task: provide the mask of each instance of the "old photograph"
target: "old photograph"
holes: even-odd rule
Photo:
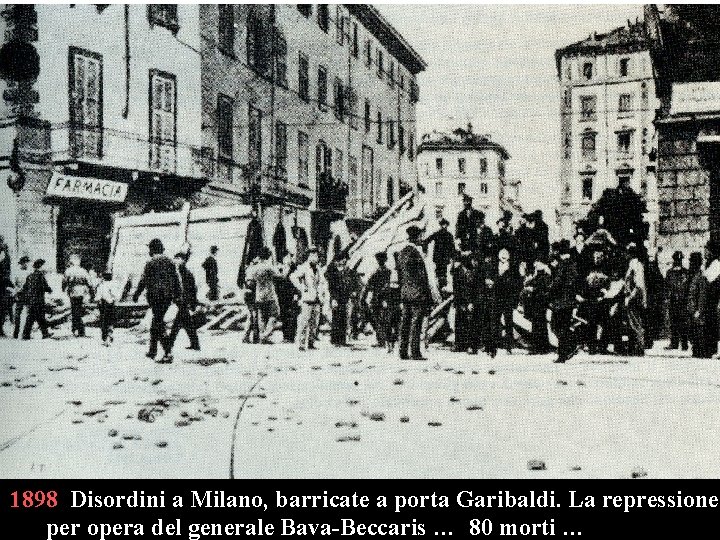
[[[0,5],[0,478],[714,478],[720,476],[720,57],[720,8],[707,4],[54,4]]]

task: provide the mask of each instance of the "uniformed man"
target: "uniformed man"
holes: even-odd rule
[[[673,262],[665,277],[665,290],[667,291],[668,307],[668,314],[670,330],[670,342],[665,350],[675,350],[681,347],[683,351],[688,350],[687,305],[687,296],[689,280],[688,270],[683,267],[683,261],[684,257],[683,253],[679,251],[675,251],[672,257]]]

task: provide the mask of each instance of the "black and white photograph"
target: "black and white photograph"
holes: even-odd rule
[[[62,4],[1,4],[0,10],[0,477],[4,478],[541,479],[720,478],[720,7],[710,4]]]

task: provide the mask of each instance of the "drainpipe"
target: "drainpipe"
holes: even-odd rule
[[[124,10],[124,34],[125,56],[125,102],[122,114],[123,119],[127,119],[129,115],[130,89],[130,53],[129,8],[129,4],[124,4],[123,8]]]

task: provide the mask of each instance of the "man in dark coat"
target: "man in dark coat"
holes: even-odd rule
[[[335,258],[334,262],[330,264],[326,272],[326,279],[330,301],[332,317],[331,324],[331,344],[342,347],[347,345],[348,325],[348,307],[351,299],[351,295],[355,293],[355,285],[353,272],[347,266],[347,252],[341,251]]]
[[[477,218],[477,236],[475,249],[480,253],[481,259],[484,259],[490,255],[494,260],[497,253],[495,250],[495,236],[490,227],[485,224],[485,215],[482,211],[478,211]]]
[[[535,210],[532,215],[534,226],[534,245],[536,257],[543,258],[547,258],[549,255],[549,230],[548,226],[544,221],[542,211],[538,210]]]
[[[665,350],[674,350],[681,346],[683,351],[688,350],[688,343],[687,296],[689,281],[689,277],[688,270],[683,267],[683,260],[684,256],[682,252],[676,250],[672,257],[673,261],[672,266],[668,271],[665,278],[665,290],[667,297],[668,315],[670,330],[670,342]]]
[[[479,262],[476,254],[469,256],[465,256],[453,263],[452,270],[455,311],[455,326],[454,330],[455,338],[454,351],[476,354],[479,341],[477,337],[478,331],[476,309],[481,279]]]
[[[420,348],[420,340],[424,318],[432,302],[432,297],[430,285],[424,260],[419,248],[422,232],[416,225],[412,225],[407,228],[408,239],[410,243],[399,252],[397,260],[397,270],[400,287],[401,311],[399,355],[401,359],[424,360]]]
[[[713,355],[709,350],[705,333],[706,321],[708,282],[702,270],[702,255],[698,252],[694,252],[690,254],[689,263],[687,305],[689,335],[692,347],[692,356],[698,358],[709,358]]]
[[[549,288],[550,307],[552,311],[551,325],[558,341],[558,357],[554,363],[564,363],[571,358],[578,351],[572,330],[572,315],[576,300],[576,293],[578,282],[578,275],[577,266],[571,254],[571,247],[569,241],[563,240],[553,244],[552,255],[554,259],[554,266],[553,273]]]
[[[513,261],[510,252],[505,248],[501,248],[498,254],[496,292],[496,325],[498,329],[498,336],[507,352],[511,354],[514,343],[514,325],[513,316],[518,304],[520,290],[522,286],[517,266]]]
[[[515,234],[515,241],[517,252],[516,260],[519,264],[524,262],[529,271],[532,272],[532,265],[535,259],[534,242],[534,231],[531,227],[531,217],[528,213],[521,216],[521,222]]]
[[[171,259],[164,254],[164,247],[160,239],[154,239],[148,244],[150,259],[145,265],[143,273],[133,297],[136,303],[143,291],[147,290],[146,297],[152,313],[149,350],[146,356],[152,359],[156,359],[158,343],[162,345],[165,353],[159,363],[172,363],[171,344],[167,335],[164,320],[165,315],[173,300],[177,299],[179,294],[179,280],[175,265]]]
[[[535,260],[532,276],[526,280],[524,287],[526,316],[531,324],[529,354],[544,354],[550,351],[547,321],[547,311],[549,303],[548,291],[550,283],[550,274],[549,269],[543,260]]]
[[[10,319],[12,323],[11,310],[12,303],[9,289],[13,287],[13,283],[11,277],[11,263],[9,249],[5,243],[4,238],[0,235],[0,337],[5,337],[4,327],[6,319]]]
[[[497,308],[497,290],[498,270],[495,258],[491,253],[486,252],[480,265],[480,285],[478,289],[477,304],[477,325],[476,329],[480,332],[482,344],[485,351],[493,358],[496,356],[497,350],[498,321]]]
[[[387,257],[387,252],[378,252],[375,256],[378,267],[370,277],[363,293],[363,305],[368,305],[372,320],[372,324],[375,331],[378,347],[385,347],[387,340],[386,332],[387,324],[383,324],[383,302],[387,309],[387,290],[390,286],[391,274],[390,269],[386,267]]]
[[[275,288],[278,299],[280,314],[280,319],[282,326],[283,341],[286,343],[294,343],[297,333],[297,324],[300,308],[298,304],[299,298],[299,291],[296,290],[291,281],[289,276],[295,271],[296,267],[291,254],[286,254],[279,273],[275,278]]]
[[[431,235],[424,241],[424,246],[434,243],[433,252],[433,260],[435,267],[435,274],[440,292],[447,284],[447,279],[448,267],[455,254],[455,248],[453,236],[448,230],[449,222],[444,218],[439,221],[440,229]]]
[[[512,218],[512,212],[505,210],[502,217],[497,221],[498,231],[496,238],[495,245],[498,252],[503,249],[507,250],[514,265],[517,265],[516,240],[511,222]]]
[[[464,208],[458,215],[456,222],[456,233],[455,237],[460,240],[460,250],[464,252],[467,251],[472,251],[476,249],[478,244],[477,240],[478,228],[481,225],[480,212],[472,207],[473,198],[465,194],[463,200]]]
[[[248,224],[240,265],[238,273],[237,284],[241,290],[245,287],[246,278],[245,274],[247,269],[260,254],[261,249],[264,247],[262,224],[259,219],[257,209],[253,208],[251,214],[251,218]]]
[[[218,266],[216,257],[218,250],[217,246],[213,245],[210,249],[210,253],[202,264],[202,267],[205,272],[206,283],[209,289],[207,296],[208,300],[213,301],[217,301],[219,296],[218,286],[219,282],[218,275]]]
[[[23,331],[22,340],[30,340],[33,325],[36,321],[42,333],[43,339],[51,337],[46,320],[45,315],[46,306],[45,301],[45,294],[53,292],[46,279],[44,265],[46,260],[38,259],[33,264],[34,271],[27,277],[22,294],[28,311]]]
[[[190,341],[188,349],[199,351],[200,347],[197,331],[192,315],[198,305],[196,281],[193,274],[187,267],[187,263],[188,255],[184,253],[177,253],[174,258],[177,269],[179,292],[175,301],[177,306],[177,313],[172,325],[168,341],[171,350],[181,329],[185,329]]]

